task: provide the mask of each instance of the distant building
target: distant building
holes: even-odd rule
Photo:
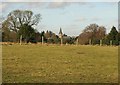
[[[59,34],[59,38],[62,38],[63,36],[62,29],[60,28]]]
[[[61,27],[59,33],[59,37],[61,40],[61,46],[63,43],[63,35]]]

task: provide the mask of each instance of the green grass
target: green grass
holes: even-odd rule
[[[118,81],[118,47],[98,46],[62,46],[52,45],[48,46],[36,45],[16,45],[4,46],[3,44],[3,50],[2,55],[3,55],[2,59],[3,65],[2,70],[3,68],[3,82],[6,83],[14,82],[19,83],[49,83],[47,82],[54,83],[117,83]]]

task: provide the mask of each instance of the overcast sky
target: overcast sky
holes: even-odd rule
[[[33,11],[34,14],[36,14],[40,13],[42,18],[39,24],[35,28],[40,31],[46,30],[50,30],[58,34],[60,27],[62,28],[63,32],[64,33],[71,36],[75,36],[80,34],[84,28],[90,24],[96,23],[97,24],[101,26],[102,25],[106,27],[107,28],[107,32],[109,32],[112,26],[118,26],[118,3],[116,2],[67,2],[61,1],[63,2],[3,2],[1,7],[1,3],[0,5],[0,10],[2,10],[2,16],[5,17],[6,17],[8,13],[12,11],[17,9],[24,10],[29,10]],[[5,0],[7,1],[9,0]]]

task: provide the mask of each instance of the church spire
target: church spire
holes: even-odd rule
[[[62,34],[62,29],[60,28],[59,34]]]
[[[61,40],[61,46],[63,43],[63,35],[61,27],[59,33],[59,37]]]

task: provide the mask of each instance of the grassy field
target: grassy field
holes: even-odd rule
[[[58,46],[52,45],[48,46],[36,45],[3,45],[2,59],[3,65],[2,70],[3,68],[3,82],[6,83],[10,82],[23,83],[49,83],[47,82],[54,83],[114,83],[118,82],[118,47],[98,46]]]

